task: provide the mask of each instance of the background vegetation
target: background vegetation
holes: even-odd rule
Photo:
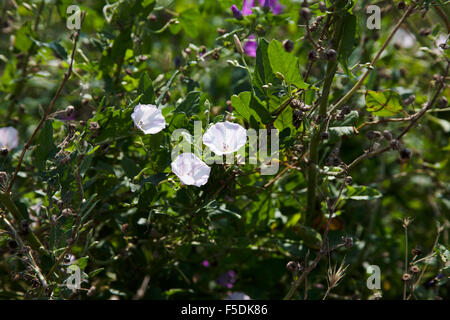
[[[253,8],[253,14],[238,20],[229,8],[234,4],[242,11],[241,1],[186,0],[104,1],[41,0],[31,1],[4,0],[0,5],[0,127],[15,127],[19,132],[19,146],[0,155],[1,184],[0,211],[0,295],[2,299],[58,298],[69,299],[223,299],[233,292],[243,292],[253,299],[297,298],[322,299],[328,290],[327,299],[411,298],[422,299],[449,298],[449,179],[449,110],[444,96],[448,98],[448,5],[445,0],[427,1],[326,1],[327,11],[316,1],[280,1],[284,9],[278,14],[259,5]],[[170,153],[177,143],[169,140],[174,129],[185,128],[193,135],[193,121],[202,121],[203,127],[226,119],[254,129],[276,127],[280,132],[280,174],[260,176],[257,165],[213,165],[208,183],[204,187],[182,186],[170,168]],[[130,115],[137,103],[156,103],[166,117],[167,128],[155,135],[145,135],[135,129]],[[85,13],[80,34],[66,28],[67,7],[76,3]],[[82,289],[73,292],[63,285],[73,263],[83,270]],[[381,8],[381,29],[368,30],[366,7],[374,3]],[[346,93],[350,92],[378,52],[382,52],[369,74],[348,100],[329,112]],[[381,288],[370,290],[366,284],[370,264],[381,268]],[[343,263],[347,267],[336,288],[327,273]],[[411,4],[411,12],[383,51],[382,46]],[[248,53],[240,56],[232,36],[236,35]],[[11,181],[24,149],[28,149],[12,186]],[[252,57],[250,35],[258,42],[257,57]],[[26,145],[41,119],[45,120],[32,141]],[[68,75],[74,42],[76,46],[70,79]],[[291,284],[305,273],[298,290]]]

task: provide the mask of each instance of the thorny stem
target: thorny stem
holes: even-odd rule
[[[363,83],[372,70],[375,64],[380,57],[382,53],[390,42],[395,34],[402,24],[412,11],[416,4],[411,4],[400,19],[397,24],[392,31],[368,67],[365,73],[361,77],[351,90],[346,93],[339,101],[330,108],[330,113],[345,103],[359,88]]]

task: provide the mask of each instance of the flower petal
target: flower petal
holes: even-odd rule
[[[166,125],[165,120],[160,110],[154,105],[148,104],[150,105],[141,104],[135,105],[135,107],[133,112],[131,116],[134,122],[135,126],[146,134],[155,134],[159,132],[164,129]]]
[[[0,148],[5,148],[9,150],[11,150],[15,148],[17,148],[19,141],[18,132],[15,128],[11,127],[2,127],[4,128],[0,128]]]
[[[210,174],[211,168],[208,166],[196,156],[191,153],[181,153],[171,164],[172,171],[176,174],[182,183],[186,185],[194,185],[199,187],[207,183]]]
[[[220,155],[233,153],[237,151],[246,144],[247,138],[246,130],[238,124],[226,121],[217,123],[210,127],[206,132],[203,137],[203,143],[211,149],[216,155]]]

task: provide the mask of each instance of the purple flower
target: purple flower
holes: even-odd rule
[[[253,12],[251,8],[254,6],[254,0],[243,0],[243,7],[242,12],[244,16],[246,16],[252,14]]]
[[[208,260],[204,260],[202,263],[203,266],[207,268],[210,267],[210,264]]]
[[[216,279],[216,283],[227,288],[231,289],[236,280],[235,277],[235,272],[232,270],[230,270],[222,274]]]
[[[257,46],[257,42],[255,37],[252,33],[247,39],[244,44],[244,50],[245,54],[251,57],[256,57]]]
[[[274,15],[281,13],[283,9],[283,7],[279,2],[278,0],[259,0],[260,5],[261,5],[267,8],[271,8],[270,9]]]
[[[270,9],[272,13],[276,15],[282,12],[283,8],[283,7],[279,2],[278,0],[258,0],[260,5],[262,6]],[[243,0],[243,5],[242,14],[245,16],[249,15],[253,13],[252,9],[255,5],[255,0]]]
[[[236,5],[233,4],[230,9],[231,9],[232,12],[234,17],[238,20],[242,20],[243,18],[243,12],[242,12],[238,9]]]

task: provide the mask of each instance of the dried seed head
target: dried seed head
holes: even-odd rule
[[[401,150],[400,151],[400,158],[403,160],[409,160],[411,156],[412,153],[410,149],[406,148],[405,148]]]
[[[352,247],[353,245],[353,238],[351,237],[343,237],[343,243],[345,247],[346,248],[348,249]]]
[[[416,274],[420,272],[420,268],[418,266],[414,265],[410,267],[410,272],[414,274]]]
[[[329,139],[329,134],[326,130],[324,133],[323,131],[320,135],[320,137],[322,140],[326,140]]]
[[[8,242],[8,246],[10,250],[16,250],[18,247],[18,243],[14,240],[9,240]]]
[[[64,210],[63,208],[62,215],[67,218],[68,217],[72,215],[72,210],[69,208],[65,208]]]
[[[399,10],[404,10],[406,7],[406,3],[404,1],[400,1],[397,6]]]
[[[89,125],[89,130],[93,131],[97,131],[100,127],[98,123],[96,122],[90,122]]]
[[[121,231],[124,233],[128,232],[129,228],[129,224],[127,223],[123,224],[121,227]]]
[[[218,51],[214,51],[212,54],[212,58],[215,60],[218,60],[220,57],[220,53]]]
[[[293,273],[294,272],[298,271],[297,264],[297,263],[293,261],[289,261],[286,266],[287,270],[288,270]]]
[[[295,109],[293,113],[293,124],[296,129],[298,129],[300,126],[302,122],[304,116],[304,112],[298,109]]]
[[[28,220],[24,219],[22,221],[21,219],[20,227],[20,231],[21,235],[25,235],[29,234],[30,230],[29,228],[30,224],[30,222]]]
[[[322,12],[326,12],[327,8],[326,3],[324,1],[320,1],[322,2],[319,2],[319,10]]]
[[[293,41],[292,41],[288,39],[287,39],[283,41],[283,45],[284,49],[286,52],[290,52],[294,49],[294,45]]]
[[[290,106],[294,109],[300,108],[300,107],[302,104],[302,102],[298,99],[293,99],[290,104]]]
[[[341,111],[342,111],[342,113],[346,115],[350,114],[351,110],[352,109],[348,106],[344,106]]]
[[[420,256],[422,253],[422,249],[419,247],[417,246],[411,250],[412,255],[416,256]]]
[[[320,57],[318,52],[314,50],[313,50],[308,53],[308,59],[311,61],[315,61],[319,59],[319,57]]]
[[[371,130],[366,133],[366,137],[370,140],[380,139],[382,136],[381,132],[377,131],[373,131]]]
[[[300,16],[305,20],[309,21],[312,15],[312,13],[310,9],[306,7],[302,7],[300,11]]]
[[[386,130],[383,131],[383,136],[386,140],[391,141],[393,137],[390,131]]]
[[[226,30],[222,28],[219,28],[218,27],[217,32],[219,35],[224,35],[226,32]]]
[[[325,53],[326,57],[326,61],[327,60],[331,61],[336,60],[337,56],[337,52],[333,49],[328,49],[328,51],[327,49]]]
[[[74,106],[70,105],[65,109],[66,116],[69,117],[72,115],[75,110]]]
[[[414,103],[415,99],[416,99],[415,95],[410,95],[409,97],[404,100],[403,101],[403,105],[406,106],[410,105],[410,104]]]
[[[402,275],[402,280],[406,282],[406,281],[410,281],[412,279],[412,275],[408,273],[406,273]]]
[[[448,101],[446,97],[442,97],[438,100],[437,105],[440,108],[446,108],[448,105]]]
[[[401,145],[399,140],[395,139],[391,140],[391,141],[390,145],[393,150],[399,150],[400,146]]]

